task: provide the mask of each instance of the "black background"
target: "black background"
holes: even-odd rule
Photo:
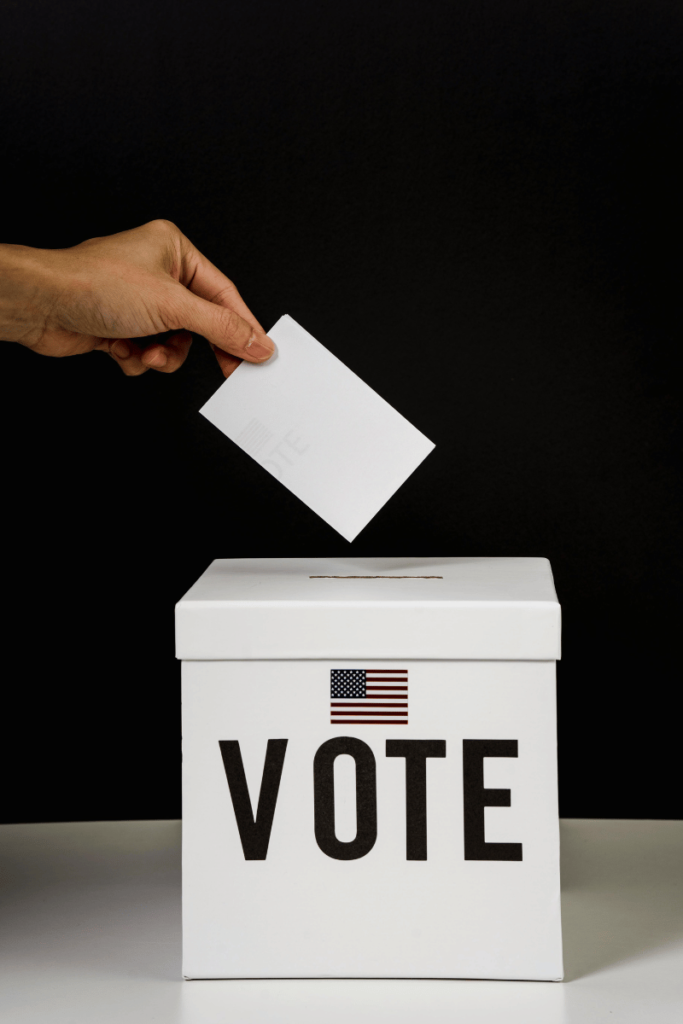
[[[101,353],[57,361],[6,343],[1,352],[4,456],[2,818],[7,821],[179,816],[179,671],[173,655],[173,605],[214,557],[284,555],[545,555],[552,561],[564,614],[564,657],[559,670],[561,813],[566,816],[682,817],[679,642],[680,246],[681,4],[676,0],[573,2],[248,0],[184,3],[5,0],[0,17],[3,240],[57,248],[166,216],[231,277],[266,327],[288,311],[437,444],[436,450],[351,547],[199,416],[197,410],[222,379],[207,345],[196,338],[188,363],[179,373],[128,379]]]

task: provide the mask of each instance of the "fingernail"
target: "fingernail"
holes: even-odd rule
[[[121,359],[127,359],[130,355],[130,346],[125,340],[115,340],[111,346],[111,350],[115,356]]]
[[[146,365],[156,368],[161,368],[167,364],[167,353],[162,349],[157,349],[144,354],[143,359]]]
[[[263,361],[271,357],[275,350],[275,346],[271,339],[266,335],[260,335],[257,341],[257,336],[255,331],[253,331],[250,338],[245,347],[246,352],[253,358]]]

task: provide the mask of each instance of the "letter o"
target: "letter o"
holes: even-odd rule
[[[365,742],[353,737],[335,737],[321,745],[314,757],[314,804],[315,836],[319,847],[329,857],[340,860],[354,860],[365,856],[374,846],[377,836],[376,762],[371,748]],[[342,842],[335,835],[334,761],[340,754],[347,754],[354,758],[356,771],[356,836],[351,842]]]

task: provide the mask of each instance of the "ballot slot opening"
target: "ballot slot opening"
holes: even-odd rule
[[[309,579],[422,579],[443,579],[443,576],[388,576],[382,575],[368,576],[362,575],[336,576],[316,575],[314,576],[309,576]]]

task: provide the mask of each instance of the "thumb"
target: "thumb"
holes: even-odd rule
[[[260,327],[249,322],[229,308],[203,299],[186,290],[184,307],[182,311],[182,326],[187,329],[203,336],[215,346],[241,359],[256,363],[266,361],[275,352],[275,344]]]

